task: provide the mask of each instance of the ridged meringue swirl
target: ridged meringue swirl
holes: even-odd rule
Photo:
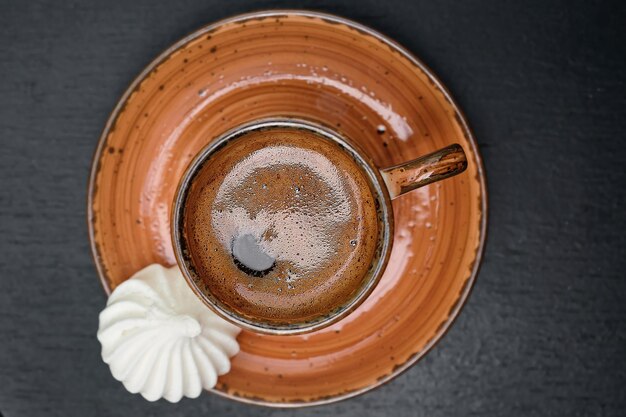
[[[240,329],[219,317],[207,308],[195,295],[188,286],[178,267],[166,268],[155,263],[141,270],[114,290],[99,317],[99,328],[97,336],[102,345],[102,359],[109,365],[113,377],[122,382],[125,388],[132,393],[140,393],[146,400],[153,401],[163,398],[171,402],[178,402],[183,396],[193,398],[199,396],[203,388],[209,389],[215,386],[218,376],[230,371],[230,358],[240,351],[236,338]]]

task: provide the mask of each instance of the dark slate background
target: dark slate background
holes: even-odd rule
[[[0,414],[6,417],[31,416],[327,416],[614,416],[626,414],[626,134],[626,8],[618,2],[572,1],[404,1],[396,0],[324,1],[142,0],[4,1],[0,5]],[[466,113],[483,152],[488,178],[490,211],[488,244],[479,280],[465,310],[443,341],[418,365],[386,386],[360,397],[334,405],[293,411],[275,410],[239,404],[211,395],[175,404],[148,402],[123,390],[100,359],[100,348],[96,338],[97,316],[106,301],[90,255],[85,218],[86,187],[91,157],[104,122],[127,85],[158,53],[189,32],[216,19],[251,10],[278,7],[312,8],[349,17],[390,35],[426,62],[445,82]]]

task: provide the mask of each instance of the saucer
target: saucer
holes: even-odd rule
[[[176,264],[170,238],[170,210],[177,184],[189,162],[211,139],[236,125],[264,117],[289,116],[311,120],[331,127],[355,141],[382,168],[413,159],[453,143],[461,143],[469,159],[466,173],[409,193],[393,201],[395,224],[394,246],[388,266],[377,288],[357,310],[331,327],[299,336],[269,336],[243,331],[239,337],[241,352],[233,359],[231,372],[221,377],[213,392],[238,401],[281,407],[295,407],[328,403],[357,395],[385,383],[417,362],[446,332],[466,300],[474,282],[484,246],[487,209],[484,172],[476,144],[460,110],[430,70],[395,42],[364,26],[336,16],[304,11],[266,11],[237,16],[202,28],[172,46],[149,65],[130,86],[108,119],[95,154],[88,191],[88,220],[92,249],[102,284],[107,293],[144,266],[153,263]]]

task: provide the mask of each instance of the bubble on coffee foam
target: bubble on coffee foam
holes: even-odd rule
[[[256,239],[260,247],[268,256],[280,261],[286,261],[303,271],[310,271],[321,267],[337,250],[336,245],[340,243],[334,239],[330,239],[337,224],[348,221],[351,215],[351,208],[342,178],[335,165],[319,153],[306,149],[283,146],[275,146],[255,151],[234,166],[221,183],[213,205],[221,208],[212,210],[212,224],[224,249],[230,252],[231,242],[239,236],[248,235]],[[315,177],[325,184],[332,194],[332,198],[316,198],[314,194],[307,197],[306,190],[298,184],[293,185],[291,193],[295,200],[285,207],[264,207],[252,214],[244,207],[246,200],[242,201],[238,198],[245,183],[255,176],[255,172],[261,167],[278,170],[290,166],[296,166],[308,172],[309,178]],[[247,192],[266,192],[272,184],[263,183],[261,187]],[[298,274],[292,270],[290,279],[298,279]],[[228,210],[220,209],[228,206]]]
[[[265,272],[271,269],[275,263],[275,259],[269,256],[260,248],[259,241],[254,236],[247,234],[241,234],[233,240],[232,247],[232,253],[235,259],[246,268],[249,270],[261,272]]]

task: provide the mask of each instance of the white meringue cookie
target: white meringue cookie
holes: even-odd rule
[[[99,328],[97,336],[102,345],[102,359],[109,365],[114,378],[122,382],[126,389],[132,393],[140,393],[146,400],[153,401],[163,398],[171,402],[178,402],[183,396],[193,398],[199,396],[203,388],[208,389],[215,386],[218,376],[230,371],[230,358],[240,351],[236,338],[241,329],[219,317],[207,308],[196,296],[188,286],[178,267],[167,268],[154,264],[141,270],[114,290],[99,317]]]

